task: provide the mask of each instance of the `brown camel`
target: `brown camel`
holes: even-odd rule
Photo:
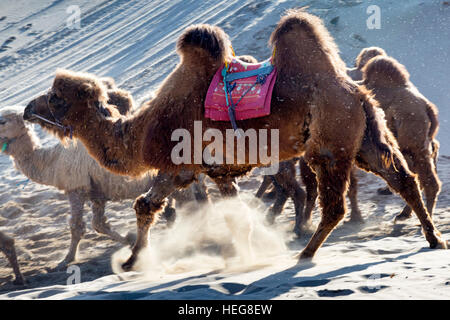
[[[409,169],[386,124],[381,111],[377,111],[376,102],[347,76],[344,62],[340,59],[336,45],[320,19],[302,10],[289,11],[277,25],[270,39],[270,44],[276,47],[273,62],[278,72],[271,103],[271,115],[238,122],[238,126],[245,132],[250,129],[268,133],[267,142],[279,134],[279,143],[273,149],[271,144],[263,146],[268,154],[278,147],[278,159],[282,161],[304,155],[317,176],[322,218],[320,224],[300,256],[300,260],[312,258],[334,228],[345,215],[346,209],[344,198],[353,164],[382,176],[407,202],[414,210],[422,224],[425,236],[431,248],[446,248],[447,245],[434,225],[423,203],[415,176]],[[229,38],[220,28],[207,25],[196,25],[187,28],[178,40],[177,48],[181,61],[161,85],[154,98],[131,117],[117,120],[106,117],[101,111],[100,104],[105,101],[105,88],[97,78],[91,75],[61,70],[57,71],[51,90],[30,102],[25,111],[24,118],[50,108],[55,118],[63,125],[71,127],[74,135],[86,146],[92,156],[105,167],[117,173],[137,176],[153,169],[161,170],[151,190],[137,199],[134,206],[137,217],[137,239],[130,257],[122,266],[126,271],[132,268],[141,250],[148,245],[149,230],[165,203],[164,199],[176,190],[192,183],[198,173],[204,172],[219,184],[246,173],[254,167],[269,164],[260,155],[254,164],[250,162],[250,148],[243,148],[245,159],[244,164],[237,164],[238,156],[242,159],[242,153],[229,153],[233,146],[222,143],[222,149],[216,148],[215,152],[227,156],[227,160],[234,159],[234,164],[208,163],[202,158],[202,152],[210,143],[197,141],[208,129],[215,129],[226,136],[226,129],[232,128],[228,121],[213,121],[204,117],[204,101],[212,76],[232,57]],[[187,145],[194,143],[193,152],[187,154],[188,161],[175,163],[172,159],[173,150],[180,145],[171,136],[176,129],[183,129],[191,135]],[[223,194],[235,195],[235,190],[221,190]]]
[[[386,56],[386,52],[381,48],[377,47],[369,47],[361,50],[355,61],[355,66],[356,67],[347,69],[348,74],[353,80],[357,81],[361,81],[363,77],[362,72],[362,70],[369,60],[377,56],[382,55]]]
[[[362,50],[356,58],[356,69],[347,69],[354,80],[365,80],[360,83],[364,85],[375,94],[374,98],[379,102],[381,108],[385,111],[387,123],[397,140],[401,151],[405,157],[411,170],[418,175],[418,179],[427,199],[427,208],[431,216],[435,205],[436,199],[441,187],[441,183],[437,175],[436,166],[439,147],[439,143],[436,138],[439,125],[437,108],[417,91],[413,84],[409,80],[409,75],[405,67],[393,58],[389,58],[384,50],[378,47],[370,47]],[[317,196],[315,179],[307,179],[314,174],[306,164],[301,164],[302,179],[307,189],[307,201],[304,213],[305,219],[309,219]],[[348,190],[352,208],[351,221],[362,221],[362,217],[357,204],[357,178],[352,171],[350,185]],[[400,221],[410,218],[412,211],[407,204],[400,214],[396,217],[396,221]],[[280,213],[287,198],[285,194],[278,193],[275,207],[279,210],[275,213]],[[256,196],[260,195],[266,185],[264,181]],[[284,180],[291,180],[295,178],[291,175],[285,175]],[[364,74],[365,67],[370,69],[371,73]],[[411,132],[416,133],[411,137]],[[298,235],[298,229],[295,230]]]
[[[441,186],[437,173],[436,166],[439,144],[436,137],[439,126],[437,107],[422,95],[410,81],[406,68],[395,59],[384,55],[380,55],[369,60],[363,68],[363,85],[371,91],[385,113],[388,126],[396,138],[401,151],[407,161],[409,167],[417,176],[426,198],[427,209],[431,217]],[[395,220],[403,220],[411,217],[411,209],[407,204],[401,214],[397,216]]]

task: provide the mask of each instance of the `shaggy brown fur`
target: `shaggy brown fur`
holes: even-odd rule
[[[439,125],[438,118],[438,111],[435,105],[425,98],[409,80],[409,74],[404,66],[392,57],[378,56],[368,61],[363,70],[364,85],[371,90],[386,115],[387,124],[396,137],[401,151],[404,155],[411,170],[417,174],[421,187],[424,191],[427,201],[428,213],[432,214],[441,185],[436,169],[437,154],[439,146],[436,137]],[[411,210],[407,205],[402,213],[396,218],[401,220],[411,217]]]
[[[273,60],[278,72],[271,103],[271,115],[237,122],[241,129],[279,129],[279,160],[284,161],[303,154],[317,175],[322,217],[319,226],[301,255],[302,260],[312,257],[344,215],[346,210],[344,198],[353,162],[384,177],[394,190],[398,191],[413,208],[421,222],[431,248],[446,246],[424,207],[414,175],[409,170],[383,118],[383,114],[376,111],[376,103],[347,77],[344,63],[339,57],[336,46],[320,19],[301,10],[291,11],[280,20],[269,42],[277,48]],[[174,130],[182,128],[188,131],[194,140],[194,121],[202,121],[202,133],[209,128],[219,129],[225,136],[225,129],[231,129],[231,124],[204,118],[204,100],[212,77],[225,61],[231,59],[230,43],[226,34],[218,27],[198,25],[187,28],[179,40],[176,48],[182,60],[161,85],[154,98],[126,120],[113,120],[102,115],[96,103],[105,101],[104,87],[95,76],[58,70],[53,84],[49,106],[60,122],[73,128],[74,135],[84,143],[93,157],[108,169],[121,174],[139,175],[152,169],[161,169],[161,182],[150,191],[136,200],[135,207],[138,223],[138,237],[131,256],[123,266],[127,271],[133,266],[139,253],[148,243],[148,233],[155,216],[164,206],[164,199],[177,189],[188,186],[199,172],[205,172],[215,179],[221,180],[243,174],[255,166],[266,165],[259,160],[257,164],[214,165],[196,164],[192,151],[192,163],[176,165],[171,161],[172,150],[177,143],[171,140]],[[43,108],[38,97],[26,107],[34,112]],[[204,149],[210,142],[204,142],[199,148]],[[246,159],[249,159],[249,148],[245,148]],[[394,161],[397,171],[388,164]],[[227,154],[225,144],[222,154]]]
[[[359,54],[356,59],[355,64],[355,68],[348,69],[347,72],[348,74],[353,80],[358,81],[362,80],[362,70],[363,68],[369,60],[379,55],[386,56],[386,52],[381,48],[377,47],[367,47],[369,48],[364,48]]]

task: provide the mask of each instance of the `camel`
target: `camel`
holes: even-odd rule
[[[278,73],[272,95],[270,115],[236,122],[244,132],[249,129],[267,133],[269,141],[278,134],[279,142],[273,149],[271,144],[265,146],[268,155],[275,148],[279,150],[277,160],[282,161],[303,155],[317,176],[322,217],[317,229],[299,256],[299,261],[312,259],[316,252],[346,213],[345,195],[353,164],[382,177],[413,209],[422,224],[425,237],[431,248],[446,248],[447,244],[433,223],[421,198],[415,175],[409,170],[406,162],[384,120],[384,115],[368,92],[359,87],[347,76],[345,65],[331,36],[319,18],[302,10],[290,10],[278,23],[270,38],[269,44],[276,48],[272,61]],[[239,156],[245,155],[245,163],[237,163],[237,153],[228,151],[236,146],[222,143],[222,149],[216,148],[215,153],[235,158],[233,163],[206,162],[201,151],[209,147],[208,141],[195,139],[211,129],[225,137],[227,129],[231,130],[232,126],[228,121],[214,121],[204,116],[204,101],[210,82],[217,70],[232,59],[231,44],[228,37],[221,28],[205,24],[189,26],[177,40],[177,51],[180,56],[180,62],[163,82],[152,100],[148,102],[136,113],[124,119],[111,119],[103,114],[99,106],[106,101],[105,88],[96,76],[58,69],[49,92],[31,101],[25,110],[24,118],[28,119],[50,110],[58,122],[71,129],[72,134],[83,143],[94,158],[108,170],[124,175],[138,176],[152,169],[159,169],[157,180],[150,190],[136,199],[134,206],[137,218],[137,238],[130,257],[121,267],[125,270],[132,270],[141,250],[148,246],[149,231],[165,204],[165,198],[176,190],[190,185],[199,173],[205,173],[219,184],[247,173],[255,167],[268,165],[260,156],[255,163],[250,161],[250,148],[244,148]],[[194,147],[186,162],[172,162],[172,151],[179,146],[180,141],[173,141],[173,131],[183,129],[191,138],[184,143]],[[237,190],[221,188],[222,195],[233,196]]]
[[[441,183],[438,177],[436,167],[439,147],[439,143],[436,137],[439,126],[437,107],[425,98],[410,81],[406,68],[393,58],[388,56],[383,48],[375,47],[370,47],[362,50],[356,58],[356,71],[348,69],[350,75],[371,91],[386,115],[387,124],[397,140],[401,151],[408,163],[409,168],[415,173],[417,173],[421,188],[425,191],[428,211],[431,217],[441,187]],[[301,163],[301,171],[303,180],[307,189],[307,203],[304,214],[308,218],[311,214],[311,209],[314,205],[317,195],[314,178],[310,180],[304,177],[313,174],[307,165]],[[351,220],[358,221],[362,220],[357,203],[357,178],[352,172],[349,190],[349,195],[352,206],[352,215]],[[407,204],[400,214],[396,216],[395,221],[402,221],[411,217],[412,211]],[[278,194],[276,204],[286,199],[286,195]],[[264,191],[265,184],[263,183],[258,191],[257,195]],[[293,179],[293,175],[286,175],[284,179]],[[382,188],[379,193],[387,194]],[[298,229],[294,229],[298,235]],[[415,135],[411,136],[412,131]]]
[[[295,207],[304,205],[303,217],[298,218],[298,210],[296,210],[296,223],[293,231],[299,236],[307,229],[309,224],[318,194],[317,191],[317,184],[314,173],[303,158],[300,159],[300,170],[301,176],[307,190],[302,196],[296,197],[293,196],[293,189],[297,189],[298,184],[294,173],[296,160],[281,165],[281,170],[277,175],[271,176],[265,176],[263,181],[256,194],[256,198],[261,198],[272,182],[275,186],[275,202],[269,212],[268,219],[269,223],[273,223],[276,216],[280,214],[288,198],[291,197],[294,202],[298,202]],[[382,48],[376,47],[363,48],[355,60],[355,68],[347,68],[347,74],[355,81],[359,84],[362,80],[362,70],[366,63],[372,58],[379,55],[386,55],[386,53]],[[357,202],[357,182],[356,171],[352,170],[350,177],[350,182],[348,190],[348,194],[351,206],[351,216],[349,222],[360,223],[364,221]],[[389,189],[385,190],[379,190],[380,193],[389,194]],[[302,204],[306,199],[306,204]],[[294,191],[299,194],[302,192]]]
[[[387,125],[397,139],[399,147],[406,160],[411,171],[417,174],[420,185],[425,194],[427,209],[431,217],[436,201],[441,188],[441,182],[437,174],[436,166],[439,147],[439,143],[436,138],[439,126],[437,107],[421,94],[409,79],[409,74],[405,67],[395,59],[384,54],[371,59],[363,66],[363,85],[370,90],[386,115]],[[397,222],[410,218],[412,211],[407,204],[401,213],[396,218]]]
[[[361,52],[360,52],[355,60],[355,67],[353,68],[348,68],[347,71],[348,75],[355,81],[361,81],[363,77],[362,70],[369,60],[377,56],[382,55],[386,56],[386,53],[384,49],[377,47],[369,47],[361,50]]]
[[[147,174],[139,179],[134,180],[112,174],[100,166],[95,160],[91,158],[82,144],[64,146],[60,144],[47,148],[40,147],[38,139],[33,132],[25,126],[22,113],[15,108],[5,108],[0,117],[0,141],[3,146],[6,142],[5,154],[12,157],[16,168],[31,180],[38,183],[53,186],[63,191],[67,194],[71,210],[70,228],[72,237],[69,251],[59,266],[63,267],[75,260],[79,243],[85,232],[86,227],[83,218],[84,205],[86,201],[91,200],[93,213],[92,226],[96,232],[107,235],[112,239],[126,245],[132,244],[133,238],[123,237],[111,229],[105,217],[105,206],[108,201],[118,201],[126,199],[133,199],[147,190],[151,187],[154,177],[153,173]],[[197,195],[204,191],[201,185],[196,184],[186,192],[179,192],[170,199],[171,205],[166,207],[165,216],[171,223],[175,216],[175,203],[179,207],[191,200]],[[41,125],[46,126],[47,124],[38,119]]]
[[[14,244],[14,239],[7,235],[2,232],[0,232],[0,250],[4,253],[13,269],[15,276],[15,280],[12,282],[17,285],[24,285],[25,281],[18,264],[16,252]]]

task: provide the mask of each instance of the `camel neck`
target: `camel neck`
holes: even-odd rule
[[[8,154],[13,158],[16,168],[22,172],[25,176],[34,181],[40,183],[44,182],[42,178],[44,174],[44,170],[48,167],[48,159],[41,158],[47,154],[44,152],[40,152],[41,148],[35,144],[34,140],[28,129],[25,133],[11,141],[8,145],[6,153]]]
[[[81,125],[74,127],[74,134],[85,146],[88,150],[91,156],[104,167],[115,173],[134,176],[143,173],[142,170],[134,170],[139,167],[141,156],[140,137],[138,128],[137,117],[133,117],[128,119],[108,119],[97,115],[90,118],[96,120],[87,121],[88,125]]]
[[[17,137],[8,141],[6,147],[3,145],[1,150],[5,149],[4,152],[10,155],[15,158],[20,159],[28,157],[33,153],[36,146],[35,145],[28,129],[24,133]]]

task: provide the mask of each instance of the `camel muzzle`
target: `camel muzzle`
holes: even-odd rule
[[[33,104],[31,103],[29,104],[28,104],[24,111],[23,116],[23,120],[28,121],[33,119],[34,115],[33,110]]]

